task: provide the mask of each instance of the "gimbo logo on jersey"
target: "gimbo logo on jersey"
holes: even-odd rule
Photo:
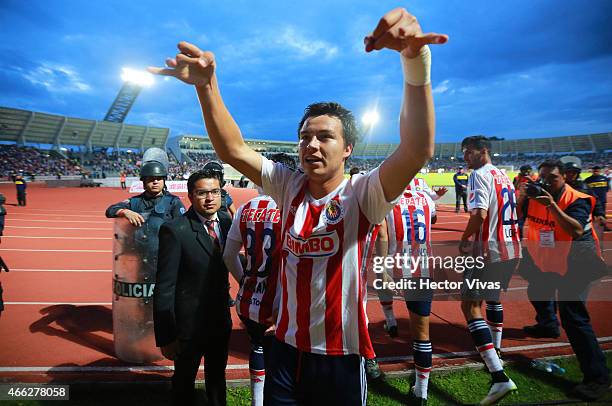
[[[287,233],[284,246],[284,249],[288,251],[296,257],[324,257],[331,256],[337,253],[339,245],[339,240],[336,231],[324,233],[315,234],[305,239],[294,235],[291,232]]]

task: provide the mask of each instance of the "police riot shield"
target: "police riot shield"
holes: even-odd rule
[[[114,345],[116,356],[123,361],[138,363],[152,362],[163,358],[155,343],[153,324],[153,293],[157,261],[158,237],[159,224],[154,220],[150,222],[148,213],[141,213],[146,222],[140,227],[133,227],[126,218],[119,218],[115,219],[113,254],[114,258],[113,271],[113,299],[112,306]]]
[[[155,147],[153,147],[146,150],[143,155],[142,162],[143,165],[150,161],[155,161],[160,163],[164,165],[167,171],[169,167],[169,159],[167,153],[162,149]]]

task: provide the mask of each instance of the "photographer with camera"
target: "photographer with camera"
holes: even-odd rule
[[[596,400],[606,392],[610,385],[609,373],[606,362],[590,322],[586,301],[591,281],[602,275],[600,271],[605,265],[599,256],[598,239],[592,231],[592,220],[595,201],[593,197],[578,191],[566,184],[564,177],[565,167],[561,161],[547,160],[538,166],[540,181],[521,184],[517,206],[525,214],[528,227],[520,272],[529,282],[528,295],[536,311],[537,325],[524,327],[527,334],[542,337],[559,337],[559,324],[556,314],[557,303],[554,296],[558,295],[558,306],[561,322],[579,362],[584,381],[574,388],[573,394],[585,400]]]

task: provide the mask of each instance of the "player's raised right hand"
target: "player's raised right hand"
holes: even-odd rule
[[[215,70],[215,62],[214,53],[200,50],[197,46],[182,40],[178,45],[179,53],[173,58],[166,59],[166,64],[169,68],[151,67],[147,68],[148,71],[155,74],[167,76],[172,76],[188,84],[199,86],[205,86],[210,83]]]

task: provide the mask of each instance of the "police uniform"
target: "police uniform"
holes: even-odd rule
[[[17,178],[16,177],[15,182],[17,197],[18,205],[21,206],[26,206],[26,191],[27,185],[25,180],[21,176]]]
[[[607,195],[609,188],[608,179],[603,175],[592,175],[585,179],[584,183],[591,189],[596,197],[602,204],[605,209],[607,201]]]
[[[155,217],[161,218],[165,221],[178,217],[185,213],[185,209],[179,197],[168,192],[165,190],[161,196],[151,198],[146,196],[146,192],[112,205],[108,207],[105,214],[107,218],[113,218],[118,217],[117,213],[121,210],[128,209],[140,214],[147,213]]]
[[[575,190],[566,184],[555,199],[557,205],[566,214],[579,222],[584,230],[582,236],[575,239],[561,227],[559,223],[545,206],[532,202],[527,203],[527,219],[529,223],[522,273],[528,277],[529,283],[528,294],[538,314],[538,322],[553,328],[558,325],[554,308],[550,310],[549,305],[556,303],[553,299],[557,292],[559,300],[558,304],[561,322],[579,362],[584,377],[583,384],[609,385],[609,373],[606,362],[592,327],[586,305],[586,299],[592,278],[586,277],[586,272],[594,268],[600,259],[598,252],[598,239],[591,226],[595,198]]]
[[[455,187],[456,201],[456,206],[455,210],[458,214],[460,206],[460,200],[463,200],[463,205],[465,213],[468,211],[467,206],[467,195],[468,175],[465,173],[458,172],[454,174],[453,179]]]

